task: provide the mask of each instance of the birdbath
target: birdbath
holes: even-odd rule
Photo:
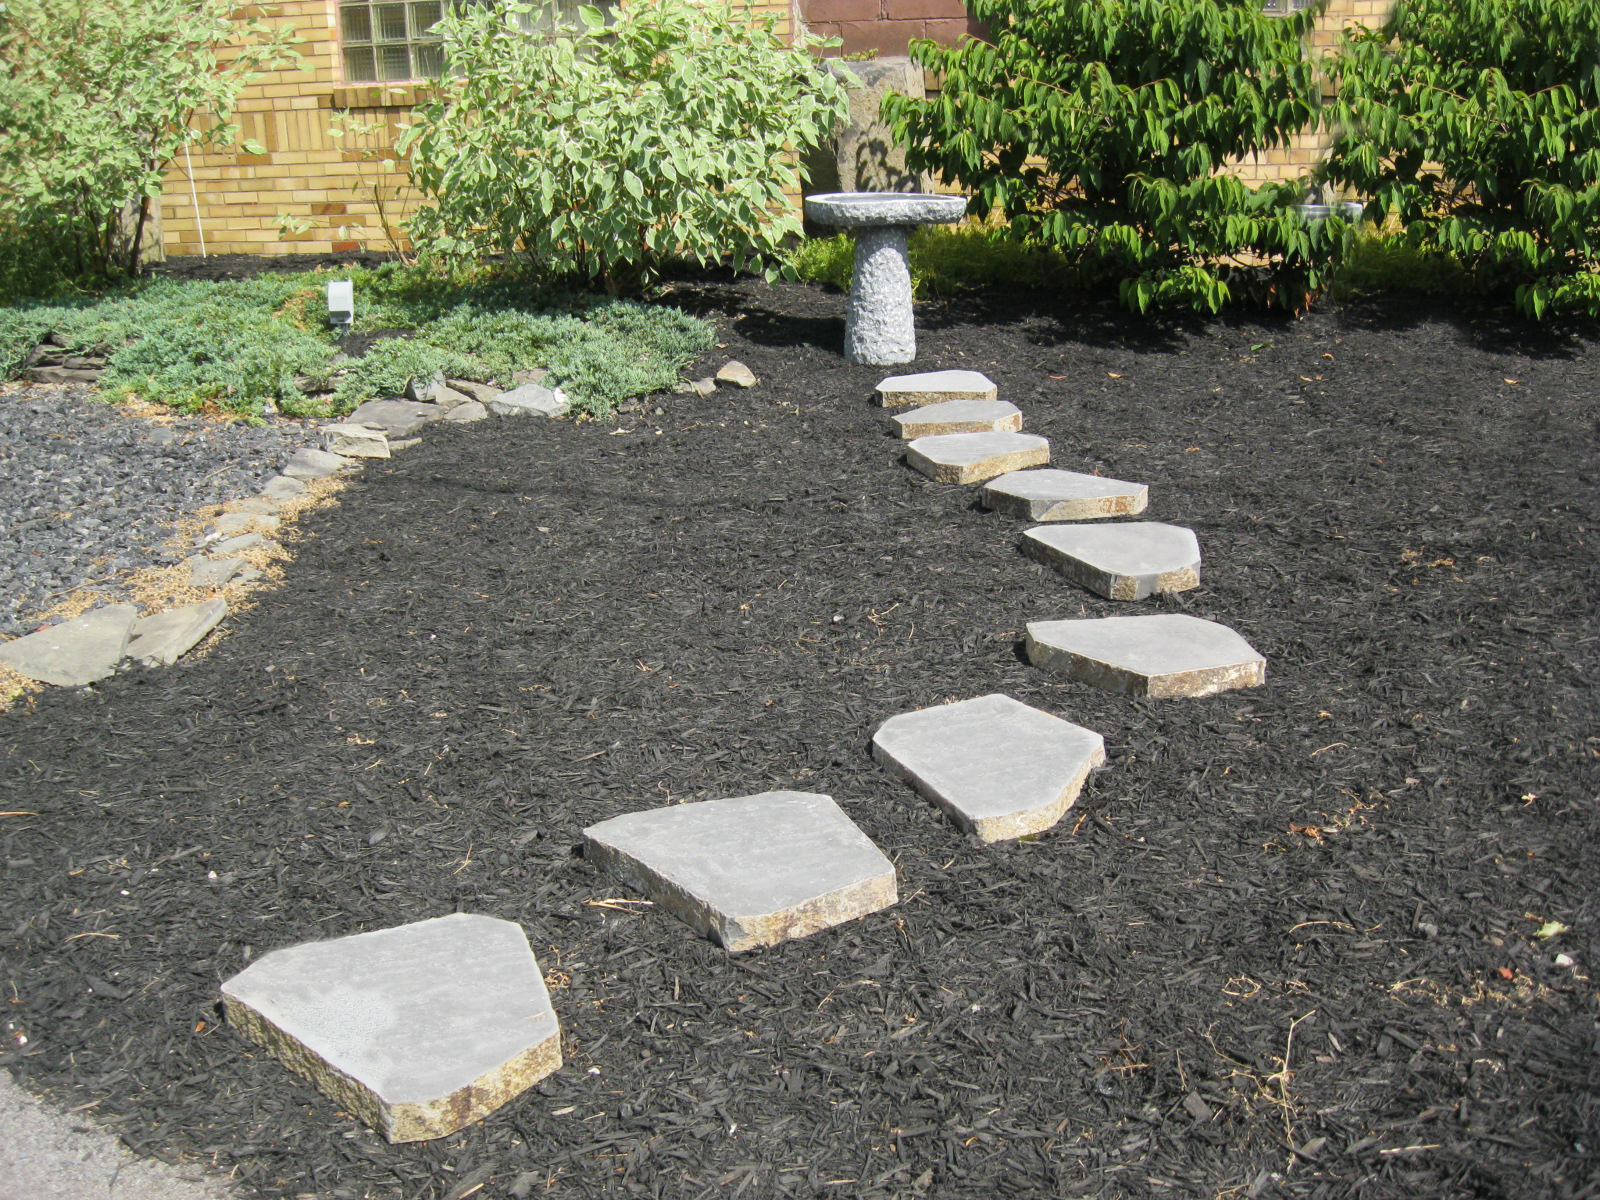
[[[966,197],[919,193],[846,192],[805,196],[805,215],[814,223],[848,230],[855,240],[855,264],[846,317],[845,354],[850,361],[869,365],[891,365],[912,362],[916,348],[912,306],[912,288],[907,255],[907,240],[910,229],[925,224],[958,222],[968,210]]]

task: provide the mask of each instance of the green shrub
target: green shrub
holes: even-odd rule
[[[914,291],[919,298],[953,294],[989,286],[1017,286],[1053,290],[1073,289],[1085,285],[1080,272],[1057,250],[1020,241],[1004,229],[970,224],[928,227],[915,230],[908,241],[909,261]],[[854,267],[854,242],[847,234],[804,240],[790,253],[789,264],[799,279],[849,289]]]
[[[1342,299],[1401,291],[1409,291],[1448,297],[1466,297],[1476,291],[1471,275],[1459,261],[1438,248],[1412,244],[1402,232],[1387,233],[1368,227],[1359,233],[1329,287],[1330,294]]]
[[[1257,0],[971,0],[968,13],[994,31],[994,44],[969,40],[949,49],[924,40],[912,44],[914,58],[945,76],[941,93],[928,100],[891,95],[884,103],[913,170],[936,170],[946,182],[975,193],[973,210],[978,216],[1001,210],[1017,238],[1057,250],[1091,278],[1115,280],[1124,303],[1136,309],[1179,306],[1214,311],[1231,299],[1240,283],[1259,299],[1297,309],[1324,285],[1348,239],[1349,226],[1337,217],[1307,225],[1292,209],[1304,190],[1297,184],[1267,185],[1253,191],[1232,175],[1216,173],[1224,163],[1283,144],[1313,117],[1319,94],[1314,68],[1301,43],[1314,14],[1270,18]]]
[[[454,378],[488,377],[484,364],[468,355],[421,340],[393,336],[379,340],[345,369],[333,393],[332,408],[333,413],[347,412],[366,400],[400,395],[412,379],[430,380],[437,371]]]
[[[818,143],[847,112],[838,81],[816,69],[810,51],[823,43],[809,37],[786,47],[772,19],[718,0],[632,0],[609,25],[594,8],[579,8],[583,24],[553,37],[528,37],[519,22],[537,11],[525,3],[494,2],[449,9],[439,26],[451,72],[402,138],[418,187],[435,202],[414,215],[409,229],[420,250],[454,260],[497,252],[522,256],[546,277],[570,277],[613,293],[637,290],[669,259],[758,265],[800,227],[782,193],[799,185],[790,153]]]
[[[69,279],[94,283],[137,273],[143,236],[167,166],[184,146],[230,146],[238,136],[230,117],[239,92],[259,71],[292,62],[291,31],[270,28],[258,18],[234,18],[234,0],[3,0],[0,11],[0,251],[11,260],[0,272],[6,296],[49,293]]]
[[[1397,216],[1412,247],[1453,255],[1486,287],[1514,286],[1518,307],[1534,317],[1565,309],[1600,316],[1600,7],[1594,0],[1401,0],[1382,30],[1356,29],[1328,65],[1339,87],[1329,116],[1338,132],[1325,170],[1328,178],[1371,198],[1370,214]]]

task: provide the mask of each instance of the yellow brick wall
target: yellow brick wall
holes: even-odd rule
[[[164,249],[171,255],[199,255],[203,239],[207,254],[322,254],[359,249],[388,250],[379,217],[380,200],[394,221],[415,207],[418,198],[393,160],[392,142],[416,98],[414,89],[384,85],[350,85],[344,78],[337,33],[337,0],[284,0],[244,10],[273,24],[293,26],[301,39],[302,69],[265,73],[241,94],[234,117],[242,138],[257,141],[267,153],[252,156],[234,151],[193,155],[192,170],[181,153],[168,172],[161,201]],[[329,134],[334,115],[344,108],[361,124],[383,123],[386,128],[369,137],[337,139]],[[776,14],[783,37],[792,36],[791,0],[755,0],[756,11]],[[282,214],[313,225],[302,233],[281,234],[276,220]],[[355,223],[363,228],[341,234],[338,227]]]
[[[248,10],[275,24],[294,26],[300,36],[303,68],[265,74],[241,94],[235,118],[243,137],[260,143],[265,154],[211,153],[194,156],[190,165],[181,154],[169,171],[161,202],[164,249],[168,254],[188,255],[206,253],[321,254],[359,249],[389,249],[379,216],[380,202],[392,224],[416,206],[417,198],[393,160],[392,141],[416,96],[412,88],[350,84],[344,79],[336,32],[337,0],[284,0]],[[1309,130],[1287,146],[1234,168],[1249,182],[1299,177],[1312,171],[1326,149],[1321,135]],[[1394,0],[1332,0],[1312,40],[1317,50],[1334,44],[1341,28],[1354,21],[1381,25]],[[329,133],[335,113],[347,108],[356,122],[385,126],[371,137],[337,139]],[[795,25],[791,0],[757,0],[756,9],[778,15],[782,35],[789,37]],[[304,232],[283,234],[277,225],[280,214],[311,224]]]

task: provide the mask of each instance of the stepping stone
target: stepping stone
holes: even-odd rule
[[[485,404],[475,400],[470,400],[452,408],[443,419],[446,423],[470,423],[487,419],[489,412]]]
[[[342,420],[347,424],[362,425],[380,430],[391,440],[409,437],[424,426],[443,417],[447,410],[441,405],[410,400],[392,399],[381,399],[364,402]],[[439,386],[444,387],[441,376]]]
[[[1026,645],[1029,661],[1038,667],[1114,693],[1149,698],[1199,697],[1234,689],[1261,685],[1265,680],[1265,658],[1228,626],[1184,614],[1029,622]]]
[[[280,475],[272,479],[263,487],[261,495],[269,500],[280,503],[297,498],[305,492],[306,486],[303,480],[286,475]]]
[[[979,482],[1027,467],[1046,464],[1049,460],[1049,442],[1041,436],[1009,432],[951,434],[917,438],[907,444],[906,462],[918,471],[939,482],[963,484]]]
[[[263,495],[258,495],[226,502],[223,506],[225,512],[232,514],[248,514],[269,515],[275,513],[279,506],[278,502]]]
[[[190,568],[190,584],[197,588],[220,589],[226,586],[248,566],[245,559],[238,557],[211,559],[196,555],[184,561]],[[261,535],[244,535],[248,537]]]
[[[248,532],[216,542],[210,549],[210,553],[226,557],[238,554],[264,546],[269,542],[263,534],[255,532]]]
[[[328,453],[346,457],[365,458],[386,458],[390,456],[387,436],[366,426],[352,423],[336,423],[322,428],[323,449]]]
[[[1046,468],[1010,473],[991,480],[982,490],[979,500],[989,509],[1017,517],[1037,521],[1070,521],[1134,515],[1145,510],[1148,500],[1148,486],[1093,475]]]
[[[952,816],[958,825],[986,843],[1034,834],[1054,826],[1075,801],[1090,771],[1104,764],[1106,758],[1102,736],[1001,694],[990,695],[895,716],[884,722],[873,737],[872,756]]]
[[[1022,426],[1022,414],[1013,404],[996,400],[955,400],[924,406],[908,412],[892,416],[891,420],[901,438],[908,439],[948,434],[990,432],[1019,432]]]
[[[475,401],[475,397],[446,384],[434,389],[429,399],[429,403],[439,406],[448,411],[462,404]],[[497,389],[491,389],[491,394],[497,393]]]
[[[897,901],[894,866],[827,795],[788,790],[667,807],[622,815],[583,830],[587,856],[693,928],[731,951],[782,943],[888,907]]]
[[[187,653],[221,621],[228,611],[226,600],[218,598],[196,604],[175,608],[153,616],[140,619],[135,623],[126,651],[126,656],[149,666],[170,666]]]
[[[756,387],[759,381],[752,371],[739,360],[731,360],[717,371],[714,378],[716,382],[744,388]]]
[[[110,676],[123,658],[139,612],[135,605],[113,605],[96,609],[58,625],[0,645],[0,664],[34,680],[61,687],[75,687],[87,685]]]
[[[939,371],[888,377],[879,383],[876,390],[879,402],[883,407],[898,407],[906,405],[929,405],[955,400],[993,401],[997,399],[997,385],[980,372],[965,370]]]
[[[1111,600],[1139,600],[1153,594],[1185,591],[1199,586],[1200,549],[1192,529],[1156,522],[1131,522],[1108,525],[1041,526],[1026,531],[1022,542],[1025,552],[1087,589]]]
[[[261,513],[248,512],[240,513],[226,513],[217,519],[214,525],[216,532],[225,537],[250,532],[275,532],[281,527],[281,520],[278,516]]]
[[[570,410],[570,403],[562,390],[529,383],[501,393],[488,403],[490,413],[503,416],[531,416],[558,417]]]
[[[493,385],[470,380],[448,379],[446,382],[449,387],[471,399],[485,404],[501,393],[502,389]]]
[[[311,447],[303,447],[294,452],[283,469],[283,476],[301,479],[315,479],[327,477],[347,468],[356,466],[349,459],[333,453]]]
[[[500,1107],[562,1065],[559,1026],[538,965],[522,929],[516,923],[480,915],[458,914],[270,952],[221,986],[228,1023],[320,1089],[343,1110],[377,1128],[392,1144],[447,1136]]]

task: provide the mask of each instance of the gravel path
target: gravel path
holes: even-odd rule
[[[273,475],[296,447],[315,444],[316,432],[305,424],[284,420],[261,426],[176,415],[147,420],[90,398],[86,386],[0,385],[0,560],[0,636],[20,635],[32,629],[22,619],[49,605],[53,599],[87,584],[106,584],[134,570],[176,562],[183,554],[164,545],[174,522],[200,508],[251,494]]]

